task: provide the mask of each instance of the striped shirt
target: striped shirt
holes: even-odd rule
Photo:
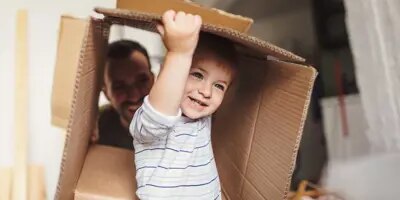
[[[181,110],[177,116],[167,116],[155,110],[148,101],[148,97],[146,97],[143,104],[136,112],[130,125],[130,131],[134,139],[133,143],[135,152],[136,177],[138,189],[136,193],[140,200],[145,200],[149,199],[154,200],[194,199],[198,200],[202,199],[206,200],[221,199],[220,183],[211,145],[211,116],[206,117],[196,120],[181,116]]]

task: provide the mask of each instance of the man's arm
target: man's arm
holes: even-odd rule
[[[201,23],[201,17],[197,15],[196,16],[182,12],[175,13],[174,11],[170,10],[165,12],[162,18],[163,25],[157,27],[168,51],[167,52],[164,63],[156,82],[150,92],[149,97],[149,103],[159,112],[166,115],[171,116],[177,115],[179,111],[181,101],[191,65],[194,51],[197,45]]]

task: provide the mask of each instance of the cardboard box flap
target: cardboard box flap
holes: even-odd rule
[[[63,156],[61,164],[61,168],[59,180],[55,199],[73,199],[73,192],[75,188],[87,153],[90,136],[94,130],[95,124],[97,122],[98,104],[99,95],[101,88],[105,53],[108,42],[109,27],[100,20],[91,19],[88,23],[84,36],[79,58],[78,67],[74,84],[72,104],[70,110],[70,117],[68,122],[67,131]],[[74,37],[66,37],[67,40]]]
[[[202,26],[202,31],[209,32],[232,40],[239,44],[240,44],[253,50],[252,54],[262,57],[268,55],[272,56],[278,59],[293,62],[297,62],[301,63],[305,61],[305,59],[281,48],[276,46],[272,44],[241,32],[225,27],[223,27],[217,24],[212,24],[204,23]],[[154,32],[156,32],[155,25],[161,20],[161,15],[149,13],[138,11],[131,11],[118,9],[100,8],[96,8],[95,11],[108,17],[109,23],[116,24],[126,25],[135,27]]]
[[[214,24],[230,28],[236,30],[240,32],[247,32],[250,28],[253,22],[254,21],[250,18],[232,14],[218,9],[213,9],[205,7],[187,0],[154,0],[143,2],[143,0],[117,0],[117,8],[120,9],[138,11],[150,13],[158,15],[162,15],[166,11],[170,9],[183,11],[191,13],[200,15],[203,17],[203,21],[208,24]]]
[[[56,126],[63,128],[67,127],[68,122],[70,115],[70,110],[72,103],[74,86],[75,84],[75,78],[77,71],[80,53],[87,24],[87,20],[66,16],[62,16],[60,22],[58,46],[52,90],[51,109],[51,123]]]
[[[214,116],[212,135],[214,153],[223,190],[230,199],[268,200],[285,199],[289,188],[304,124],[306,117],[312,89],[316,73],[315,69],[296,64],[272,60],[264,61],[248,57],[241,57],[240,81],[233,85],[232,92],[228,93],[220,109]]]
[[[134,153],[131,151],[119,148],[100,145],[92,145],[89,149],[75,192],[75,200],[84,199],[93,199],[101,197],[104,199],[129,199],[131,200],[136,199],[135,192],[136,185],[134,159]]]

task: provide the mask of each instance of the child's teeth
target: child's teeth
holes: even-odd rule
[[[203,104],[199,101],[195,99],[193,99],[191,100],[200,105],[201,105]]]

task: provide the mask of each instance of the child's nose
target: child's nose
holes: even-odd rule
[[[205,98],[211,98],[212,92],[212,88],[210,87],[213,87],[208,84],[202,84],[202,85],[199,90],[199,93]]]

